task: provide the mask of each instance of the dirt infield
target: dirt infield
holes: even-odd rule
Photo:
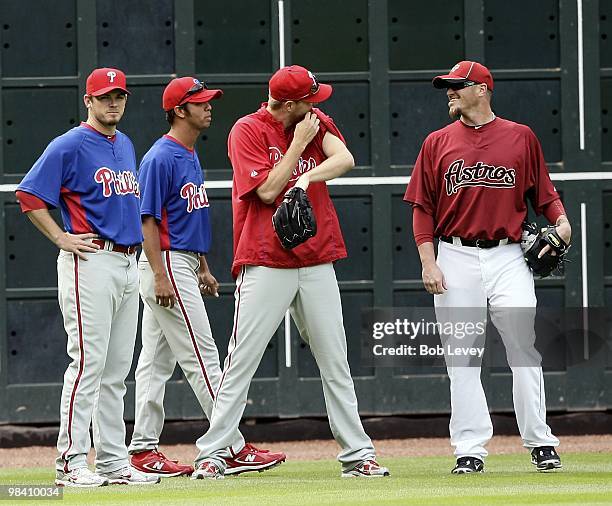
[[[415,438],[411,439],[391,439],[374,441],[378,455],[381,459],[388,457],[448,456],[452,459],[452,451],[447,438]],[[289,460],[319,460],[335,458],[339,450],[334,440],[311,440],[303,442],[283,442],[254,444],[263,448],[285,451]],[[52,447],[33,446],[20,448],[0,449],[0,468],[52,467],[57,451]],[[612,435],[586,435],[584,436],[566,436],[561,438],[560,453],[593,452],[612,454]],[[519,437],[513,436],[495,436],[487,446],[491,454],[507,454],[525,452]],[[175,458],[185,462],[191,462],[197,453],[195,445],[178,445],[164,446],[160,448],[169,458]],[[89,455],[88,461],[93,464],[94,452]]]

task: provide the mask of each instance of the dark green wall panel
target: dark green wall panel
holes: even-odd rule
[[[173,2],[166,0],[151,0],[144,2],[133,0],[105,0],[96,2],[98,65],[118,68],[129,74],[151,74],[172,73],[174,69],[174,55]]]
[[[4,173],[22,175],[26,173],[43,151],[51,139],[62,134],[79,123],[77,92],[77,88],[14,88],[16,89],[2,89]],[[40,112],[44,110],[44,121],[40,120]]]
[[[464,0],[430,0],[426,2],[417,2],[401,0],[388,0],[389,38],[388,42],[389,50],[389,66],[391,70],[448,69],[457,62],[464,59],[465,36],[464,31]]]
[[[603,161],[612,161],[612,79],[609,78],[605,79],[601,79],[601,140],[602,152],[601,156]]]
[[[320,0],[300,0],[291,3],[291,18],[290,22],[292,63],[307,67],[314,72],[339,72],[368,70],[368,13],[367,0],[353,0],[349,3],[343,0],[327,0],[323,9]]]
[[[2,62],[2,75],[13,77],[77,75],[77,59],[76,2],[72,0],[64,0],[60,2],[46,2],[39,0],[21,0],[19,1],[4,1],[0,3],[0,24],[2,25],[0,34]]]
[[[554,68],[559,66],[560,58],[559,33],[559,11],[558,0],[539,0],[535,3],[531,0],[516,0],[512,2],[506,2],[499,0],[484,0],[484,32],[486,63],[490,68]]]
[[[194,2],[195,67],[198,73],[250,73],[254,72],[267,73],[273,71],[271,54],[272,40],[271,3],[258,0],[234,0],[230,8],[227,2],[210,2],[198,1]]]

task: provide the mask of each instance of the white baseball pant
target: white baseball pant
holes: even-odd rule
[[[199,452],[195,462],[196,466],[204,460],[213,460],[221,469],[225,468],[224,458],[230,457],[226,449],[231,442],[246,405],[250,383],[270,340],[289,309],[304,341],[308,343],[320,370],[324,396],[332,434],[342,449],[338,456],[344,470],[349,470],[361,461],[375,458],[374,446],[364,430],[359,416],[356,396],[347,358],[347,348],[342,316],[341,299],[333,265],[329,263],[303,268],[286,269],[257,266],[243,266],[236,282],[234,325],[220,387],[216,399],[209,430],[196,442]]]
[[[100,472],[112,472],[128,465],[128,455],[125,440],[124,410],[125,380],[131,366],[136,335],[138,314],[138,274],[135,255],[102,250],[88,255],[85,262],[72,253],[61,251],[58,257],[58,297],[67,336],[67,351],[72,360],[65,373],[60,406],[60,427],[57,445],[59,455],[56,461],[57,469],[64,472],[87,466],[86,458],[91,446],[89,427],[93,420],[94,446],[96,450],[96,470]]]
[[[198,282],[199,256],[195,253],[180,251],[163,251],[162,256],[166,271],[175,291],[176,303],[172,309],[157,305],[154,288],[154,275],[145,254],[141,255],[139,263],[140,291],[144,306],[142,325],[142,347],[135,375],[136,383],[135,402],[136,406],[134,431],[129,449],[130,454],[157,448],[165,417],[163,405],[166,383],[173,374],[177,360],[206,416],[210,420],[216,393],[221,376],[220,361]],[[234,452],[240,451],[246,442],[236,426],[228,444]]]
[[[541,366],[517,364],[516,355],[529,356],[538,355],[536,350],[518,350],[519,347],[528,347],[535,342],[534,311],[529,319],[513,318],[512,312],[502,308],[535,308],[537,303],[532,273],[524,261],[520,245],[515,243],[485,249],[455,245],[439,241],[437,263],[445,277],[447,292],[434,296],[434,305],[447,319],[449,308],[482,308],[482,319],[486,318],[487,302],[490,306],[491,319],[502,338],[511,367],[513,378],[513,402],[519,430],[526,448],[541,446],[558,446],[559,442],[547,424],[543,374]],[[452,367],[447,361],[447,369],[450,381],[451,405],[450,436],[457,457],[470,456],[484,459],[488,453],[485,446],[492,436],[493,429],[480,376],[481,367]],[[521,310],[521,318],[527,314]],[[517,336],[521,343],[516,345]]]

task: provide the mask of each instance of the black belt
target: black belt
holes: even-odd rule
[[[460,242],[462,246],[482,248],[485,249],[496,247],[500,245],[507,244],[513,242],[508,239],[497,240],[479,239],[475,239],[473,240],[461,238],[457,238]],[[441,236],[440,235],[439,239],[444,242],[454,244],[453,237]]]

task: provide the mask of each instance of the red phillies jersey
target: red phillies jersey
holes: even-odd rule
[[[269,172],[283,157],[293,138],[294,126],[287,129],[268,112],[264,103],[258,111],[239,119],[233,127],[228,138],[228,152],[233,168],[232,204],[233,219],[234,257],[232,268],[233,277],[237,277],[241,265],[253,265],[280,268],[298,268],[330,262],[346,257],[347,253],[336,213],[325,182],[315,182],[310,184],[307,191],[317,223],[317,234],[292,250],[284,250],[273,229],[272,215],[283,198],[286,191],[294,185],[300,175],[311,170],[326,159],[322,145],[324,136],[327,131],[345,141],[332,120],[318,109],[312,109],[320,119],[320,130],[303,152],[286,187],[279,195],[273,205],[267,205],[257,196],[256,189],[266,181]]]
[[[549,176],[539,141],[529,127],[499,117],[479,128],[470,127],[460,121],[456,121],[442,129],[431,133],[424,141],[403,200],[421,208],[435,219],[435,236],[456,236],[468,239],[502,239],[507,237],[514,241],[519,241],[521,236],[521,225],[527,215],[527,197],[538,215],[545,205],[559,198]]]

